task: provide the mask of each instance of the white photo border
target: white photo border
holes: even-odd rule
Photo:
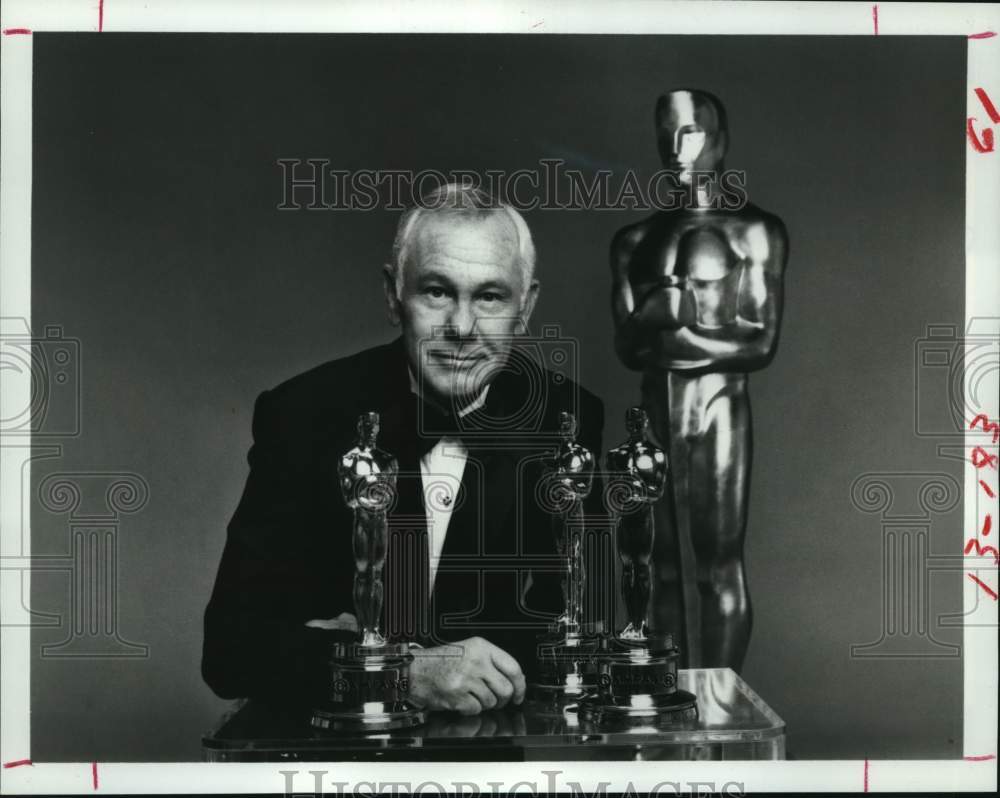
[[[5,320],[31,318],[32,33],[55,31],[410,33],[651,34],[803,35],[956,35],[969,37],[967,61],[967,117],[976,117],[979,131],[990,125],[974,89],[983,88],[1000,101],[1000,6],[993,4],[905,3],[659,2],[632,0],[601,4],[578,0],[547,2],[500,0],[463,4],[450,0],[395,0],[377,3],[244,0],[6,0],[0,21],[0,126],[0,316]],[[983,600],[983,590],[968,578],[963,589],[964,759],[915,761],[670,762],[635,762],[619,769],[606,762],[542,763],[491,763],[489,777],[517,791],[568,789],[567,777],[589,793],[603,782],[610,791],[651,790],[659,783],[740,784],[745,791],[983,791],[997,784],[997,600]],[[30,763],[30,626],[23,621],[24,599],[30,595],[30,519],[22,491],[24,448],[30,444],[6,439],[0,447],[0,759],[4,792],[27,794],[229,792],[254,793],[286,791],[288,763],[218,764],[188,763]],[[966,151],[966,325],[975,318],[990,336],[1000,336],[1000,141],[996,152]],[[486,786],[478,763],[340,763],[299,764],[301,771],[328,769],[341,782],[355,786],[397,781]],[[999,520],[997,496],[977,506],[978,470],[967,460],[964,485],[964,530],[973,536],[979,528],[984,505]],[[0,389],[0,409],[29,406],[30,374],[5,371]],[[978,402],[992,421],[1000,417],[1000,396]],[[989,443],[988,436],[967,429],[964,450]],[[996,567],[968,566],[996,590]],[[312,779],[303,772],[293,786],[296,791],[312,790]]]

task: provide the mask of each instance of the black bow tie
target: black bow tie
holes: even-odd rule
[[[415,419],[418,443],[418,456],[422,458],[445,436],[461,437],[463,429],[462,420],[455,413],[446,413],[431,403],[418,400],[416,419]]]

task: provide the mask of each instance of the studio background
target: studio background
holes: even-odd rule
[[[283,185],[277,158],[325,157],[341,169],[535,169],[540,158],[564,158],[572,169],[635,169],[645,179],[659,168],[651,112],[658,93],[683,85],[717,93],[728,110],[732,140],[726,166],[747,171],[750,200],[784,218],[791,240],[781,338],[774,363],[750,377],[754,450],[746,557],[755,624],[743,677],[787,722],[789,755],[798,758],[928,758],[961,756],[962,673],[961,658],[852,659],[849,647],[878,640],[883,629],[882,520],[853,506],[850,486],[866,472],[945,473],[961,481],[962,462],[938,457],[935,440],[915,435],[915,390],[925,392],[920,411],[949,424],[943,381],[915,370],[917,344],[932,323],[964,326],[964,39],[937,37],[391,36],[44,34],[34,36],[33,330],[55,325],[80,342],[81,429],[56,458],[37,460],[32,470],[32,544],[35,555],[65,555],[72,543],[68,517],[37,501],[45,477],[55,473],[135,473],[149,486],[148,503],[117,521],[117,627],[122,639],[149,647],[139,658],[39,656],[39,648],[69,635],[70,573],[40,570],[32,579],[31,608],[63,619],[33,633],[31,753],[35,761],[198,760],[201,736],[227,707],[200,680],[202,614],[245,476],[253,402],[258,393],[307,368],[393,338],[382,304],[379,267],[387,259],[398,213],[278,211]],[[579,344],[579,380],[606,404],[605,446],[623,438],[623,410],[638,398],[639,375],[622,368],[613,353],[607,251],[614,232],[644,211],[536,211],[525,214],[537,243],[542,294],[531,326],[554,323]],[[930,629],[939,641],[961,642],[957,630],[938,627],[937,616],[962,608],[959,574],[931,579]],[[951,512],[931,516],[930,551],[957,554],[964,540],[960,501]]]

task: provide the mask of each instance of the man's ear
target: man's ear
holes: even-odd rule
[[[393,268],[390,264],[383,265],[383,287],[389,321],[394,326],[400,326],[400,304],[396,289],[396,283],[395,272]]]
[[[533,279],[529,286],[520,316],[526,326],[534,309],[540,289],[539,281]]]

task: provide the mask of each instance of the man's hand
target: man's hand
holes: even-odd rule
[[[335,618],[329,619],[314,619],[306,622],[305,626],[329,630],[339,630],[358,631],[358,626],[356,618],[353,614],[344,612]]]
[[[517,661],[501,648],[480,637],[473,637],[453,644],[412,651],[414,659],[410,667],[410,699],[432,710],[453,710],[465,715],[474,715],[486,710],[506,705],[510,701],[518,705],[523,701],[525,690],[525,678]]]

